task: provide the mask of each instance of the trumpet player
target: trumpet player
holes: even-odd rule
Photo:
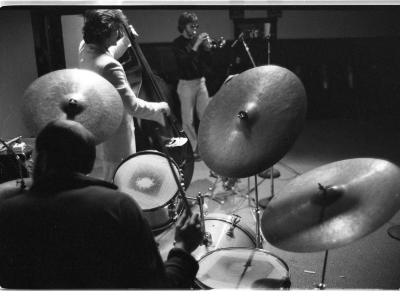
[[[183,12],[178,19],[178,29],[180,36],[175,39],[172,44],[178,68],[178,80],[177,91],[181,105],[181,112],[183,128],[188,137],[194,152],[194,157],[197,161],[199,158],[197,143],[197,133],[194,124],[194,113],[200,120],[210,99],[206,85],[205,73],[207,63],[210,63],[210,50],[211,48],[210,39],[207,33],[198,33],[199,23],[197,15],[191,12]]]

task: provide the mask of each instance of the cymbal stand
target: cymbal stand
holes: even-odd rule
[[[200,218],[201,225],[201,229],[203,236],[202,244],[206,246],[207,247],[211,245],[212,243],[212,238],[211,233],[207,232],[205,228],[205,222],[204,204],[204,197],[207,195],[204,195],[200,192],[199,191],[196,198],[199,206]]]
[[[316,288],[320,290],[324,290],[326,288],[325,279],[327,263],[328,255],[328,250],[325,250],[325,254],[324,258],[323,269],[321,278],[321,282],[318,284],[316,284]]]
[[[260,211],[258,195],[258,194],[257,175],[254,175],[255,187],[255,209],[254,209],[256,221],[256,247],[262,249],[262,238],[260,228],[261,230],[260,219]]]
[[[235,185],[237,181],[237,179],[220,176],[211,171],[210,172],[210,177],[215,178],[215,180],[212,185],[208,188],[210,194],[206,194],[205,197],[208,197],[214,201],[215,201],[220,204],[224,204],[226,200],[226,195],[221,198],[216,197],[215,194],[216,186],[218,182],[221,182],[223,187],[226,191],[231,190],[233,194],[242,195],[235,187]]]
[[[318,187],[322,194],[321,206],[320,221],[321,222],[323,221],[325,209],[327,204],[329,203],[330,196],[328,196],[328,192],[329,186],[323,186],[322,184],[318,183]],[[323,267],[321,279],[321,282],[315,286],[317,289],[322,290],[326,288],[325,279],[327,263],[328,255],[328,250],[325,250],[325,253]]]

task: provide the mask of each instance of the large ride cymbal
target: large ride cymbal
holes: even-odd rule
[[[22,111],[27,128],[36,136],[39,131],[50,121],[58,119],[68,119],[76,121],[80,123],[93,133],[97,144],[104,141],[115,132],[122,122],[123,106],[121,98],[119,94],[112,84],[96,73],[88,70],[78,69],[65,69],[52,72],[38,78],[28,87],[24,94],[24,99]]]
[[[267,241],[279,248],[290,251],[299,252],[314,252],[336,248],[354,241],[374,231],[390,219],[400,209],[400,168],[386,160],[367,158],[356,158],[331,163],[312,170],[292,180],[269,204],[262,215],[261,224],[262,231]]]
[[[284,156],[294,143],[304,124],[306,112],[306,94],[302,84],[295,74],[282,67],[269,65],[250,69],[238,75],[224,84],[208,105],[200,122],[199,131],[199,151],[202,158],[209,168],[223,176],[240,178],[250,176],[260,172],[271,166]]]

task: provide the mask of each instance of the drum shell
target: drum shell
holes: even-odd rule
[[[146,219],[149,223],[153,232],[156,233],[160,232],[171,226],[174,221],[181,214],[183,210],[183,203],[180,198],[180,194],[177,194],[166,204],[156,208],[143,210],[143,214]]]

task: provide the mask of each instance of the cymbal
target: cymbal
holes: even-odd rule
[[[35,136],[48,122],[58,119],[68,119],[76,121],[80,123],[93,133],[97,144],[105,140],[114,133],[121,124],[123,111],[123,106],[121,98],[119,94],[112,84],[99,75],[92,71],[80,69],[64,69],[49,73],[36,79],[27,89],[24,94],[22,111],[24,116],[24,120],[27,127]]]
[[[285,155],[294,143],[304,124],[306,112],[306,95],[305,90],[301,82],[293,72],[278,66],[267,65],[250,69],[236,76],[224,84],[208,105],[200,122],[199,131],[199,150],[201,157],[210,169],[223,176],[240,178],[254,175],[270,167]]]
[[[326,250],[340,247],[363,237],[377,229],[392,217],[400,207],[400,168],[388,161],[379,159],[367,158],[355,158],[334,162],[314,169],[299,176],[290,182],[286,186],[269,204],[263,213],[261,221],[262,232],[267,241],[279,248],[290,251],[299,252],[312,252]]]

